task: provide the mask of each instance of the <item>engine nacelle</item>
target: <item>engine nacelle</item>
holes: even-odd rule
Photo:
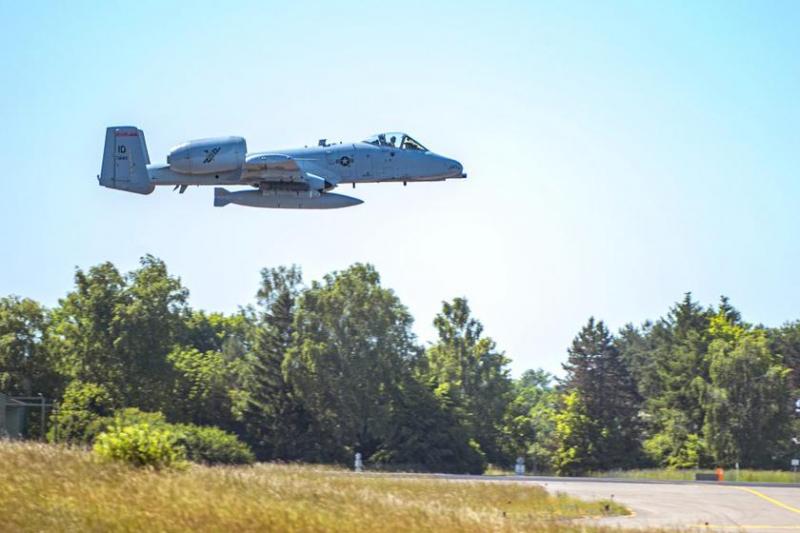
[[[247,150],[245,139],[238,137],[225,137],[190,141],[177,146],[171,150],[167,157],[167,162],[172,170],[179,173],[190,174],[207,174],[227,172],[239,169],[243,166]]]

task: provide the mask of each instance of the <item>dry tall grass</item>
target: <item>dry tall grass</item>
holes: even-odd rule
[[[37,444],[0,442],[0,530],[17,531],[350,531],[503,531],[582,530],[584,525],[568,521],[572,518],[626,512],[622,507],[610,502],[584,502],[561,495],[549,495],[544,489],[530,484],[484,483],[423,479],[362,476],[331,468],[262,464],[251,467],[191,467],[182,471],[139,470],[120,464],[100,462],[86,451]]]

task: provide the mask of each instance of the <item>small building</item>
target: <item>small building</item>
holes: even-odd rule
[[[48,411],[52,411],[53,404],[47,402],[45,397],[41,395],[33,396],[12,396],[0,392],[0,438],[22,439],[27,438],[35,438],[44,439],[46,428]]]
[[[24,437],[27,429],[28,411],[31,408],[29,404],[2,393],[0,393],[0,438],[20,439]]]

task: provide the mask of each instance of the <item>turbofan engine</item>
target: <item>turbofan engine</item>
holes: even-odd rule
[[[245,139],[240,137],[225,137],[190,141],[177,146],[170,151],[167,157],[167,162],[173,171],[185,174],[207,174],[227,172],[239,169],[243,166],[247,150]]]

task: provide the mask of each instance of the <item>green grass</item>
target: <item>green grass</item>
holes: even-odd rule
[[[489,464],[484,472],[484,475],[489,476],[508,476],[516,474],[513,469],[506,469],[495,465]]]
[[[587,475],[591,477],[624,478],[666,480],[695,480],[695,473],[714,473],[714,470],[690,470],[668,469],[645,469],[641,470],[616,470],[601,472],[594,472]],[[724,471],[724,481],[756,482],[795,483],[800,483],[800,473],[771,470],[748,470],[744,469],[739,471],[733,469]]]
[[[614,470],[588,473],[585,477],[608,478],[614,478],[675,481],[694,481],[696,473],[714,474],[715,470],[707,469],[638,469],[634,470]],[[731,469],[724,472],[724,481],[785,483],[800,483],[800,473],[775,470],[755,470],[743,469],[738,471]],[[490,466],[483,475],[492,476],[514,476],[514,471]],[[536,475],[529,472],[526,475]]]
[[[559,494],[550,494],[535,484],[487,483],[355,474],[336,468],[292,465],[260,464],[249,467],[213,467],[193,466],[180,470],[137,469],[118,463],[101,461],[87,451],[50,445],[0,442],[0,529],[7,531],[349,531],[361,532],[402,531],[583,531],[590,527],[591,521],[573,519],[627,513],[624,507],[611,501],[587,502]]]

